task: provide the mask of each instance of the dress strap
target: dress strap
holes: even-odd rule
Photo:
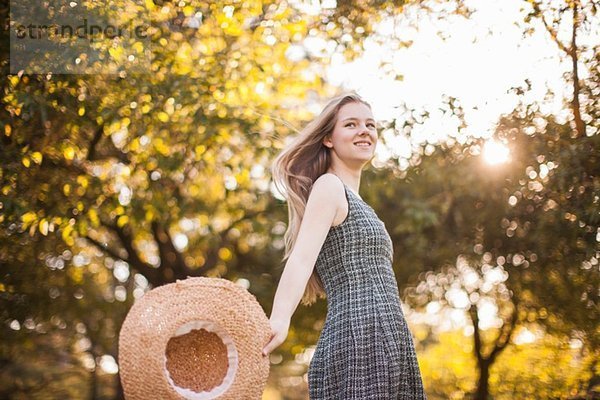
[[[345,218],[342,222],[337,225],[331,226],[330,230],[331,229],[335,230],[347,224],[351,217],[354,213],[352,210],[353,209],[355,200],[353,200],[351,195],[348,193],[353,191],[347,187],[347,186],[340,177],[333,173],[329,172],[327,172],[337,177],[341,182],[344,188],[346,200],[348,205],[348,210]]]
[[[349,192],[363,202],[365,201],[356,193],[345,184],[341,178],[334,173],[330,172],[327,172],[337,177],[342,183],[347,193],[348,192]]]
[[[333,175],[337,177],[335,178],[338,178],[343,185],[345,189],[347,188],[346,185],[341,178],[334,173],[330,172],[326,172]]]

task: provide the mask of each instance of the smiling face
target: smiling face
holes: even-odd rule
[[[375,121],[371,110],[367,105],[357,102],[353,102],[344,105],[340,109],[337,116],[337,120],[334,128],[332,134],[323,139],[323,144],[331,149],[332,157],[340,159],[349,164],[357,164],[361,167],[371,160],[374,155],[378,137]]]

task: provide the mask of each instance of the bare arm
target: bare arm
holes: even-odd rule
[[[326,174],[316,180],[310,193],[295,245],[284,267],[274,299],[273,307],[270,319],[274,335],[262,353],[268,353],[285,341],[291,318],[297,307],[302,297],[309,279],[313,271],[315,263],[330,228],[338,211],[341,196],[345,196],[343,185],[336,177]]]

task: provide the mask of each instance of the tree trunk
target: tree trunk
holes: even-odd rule
[[[579,22],[578,2],[576,0],[573,4],[573,15],[572,38],[570,54],[572,62],[573,78],[573,93],[572,108],[576,129],[577,137],[584,137],[586,128],[581,116],[579,99],[580,87],[578,69],[578,60],[576,39]]]
[[[488,360],[482,360],[479,364],[479,371],[480,373],[478,381],[477,388],[474,398],[474,400],[488,400],[489,394],[489,376],[490,364]]]
[[[89,398],[92,400],[96,400],[97,398],[97,386],[98,388],[97,381],[97,376],[96,372],[98,368],[98,366],[96,366],[92,372],[91,370],[90,379]]]

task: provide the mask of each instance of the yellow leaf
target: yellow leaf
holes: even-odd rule
[[[129,219],[128,217],[129,216],[123,215],[118,218],[117,223],[118,227],[122,227],[127,224]]]
[[[250,174],[248,170],[246,169],[245,169],[240,172],[240,173],[235,175],[235,178],[238,183],[238,184],[242,185],[247,184],[250,180]]]
[[[99,220],[97,212],[95,209],[90,209],[88,212],[89,219],[93,227],[98,227],[99,225]]]
[[[109,49],[109,53],[114,59],[118,61],[122,58],[123,54],[123,49],[122,47],[118,47],[116,48],[112,47]]]
[[[167,156],[165,155],[169,155],[169,149],[168,147],[161,138],[156,138],[153,143],[156,150],[157,151],[161,154]]]
[[[218,253],[221,260],[226,261],[230,260],[232,257],[232,252],[227,248],[220,248]]]
[[[184,42],[179,46],[177,50],[176,57],[180,62],[189,62],[192,50],[192,48],[190,44]]]
[[[75,151],[73,147],[69,146],[63,150],[63,154],[64,156],[67,160],[71,160],[73,159],[75,155]]]
[[[184,63],[186,64],[178,64],[173,70],[180,75],[184,75],[189,74],[193,70],[191,65],[188,63]]]
[[[199,145],[195,147],[195,154],[196,160],[200,160],[201,156],[203,155],[206,150],[206,146],[204,145]]]
[[[34,212],[30,211],[22,215],[21,218],[22,222],[26,225],[30,225],[29,224],[37,219],[37,214]]]
[[[85,107],[81,106],[78,110],[78,114],[79,116],[83,116],[85,113]]]
[[[72,237],[67,237],[64,241],[66,245],[70,246],[74,246],[75,242]]]
[[[5,132],[5,136],[11,136],[12,128],[9,124],[5,124],[4,130]]]
[[[137,152],[138,149],[139,151],[140,146],[139,139],[137,138],[133,140],[132,140],[129,145],[129,150],[133,152]]]
[[[31,157],[36,164],[41,164],[43,157],[41,153],[39,152],[36,152],[32,153]]]
[[[145,220],[149,222],[153,220],[154,216],[154,214],[152,210],[147,210],[145,216]]]
[[[69,268],[68,270],[68,274],[73,282],[76,284],[81,284],[83,281],[83,268]]]
[[[88,179],[87,177],[83,175],[79,175],[77,178],[77,182],[84,188],[87,188],[88,186]]]
[[[87,236],[88,229],[88,225],[86,221],[84,220],[83,220],[79,223],[78,228],[78,232],[83,236]],[[97,225],[96,227],[98,227]]]
[[[168,114],[162,111],[157,114],[158,119],[162,122],[168,122],[169,120],[169,118]]]
[[[30,162],[29,158],[25,157],[23,157],[22,162],[25,167],[29,168],[31,163]]]
[[[64,196],[69,196],[71,192],[71,188],[70,184],[65,184],[63,187],[63,193],[66,195]]]
[[[286,29],[289,31],[292,36],[296,34],[304,34],[306,31],[306,23],[303,21],[301,21],[297,23],[290,23],[286,25]]]
[[[132,47],[136,52],[138,54],[139,54],[143,53],[144,47],[142,43],[140,42],[135,42]]]
[[[152,0],[145,0],[145,5],[147,10],[148,9],[150,11],[154,11],[156,8],[156,6]]]

